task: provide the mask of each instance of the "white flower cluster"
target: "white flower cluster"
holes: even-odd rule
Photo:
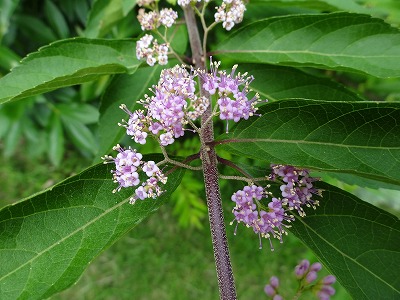
[[[232,29],[235,24],[242,22],[244,13],[246,9],[244,4],[242,0],[224,0],[220,7],[216,7],[217,11],[214,16],[216,22],[222,22],[222,26],[228,31]]]
[[[146,59],[147,65],[153,66],[157,62],[161,65],[166,65],[168,61],[169,44],[165,43],[159,45],[157,41],[152,35],[146,34],[136,42],[136,55],[138,59]],[[141,7],[137,17],[143,31],[156,29],[162,25],[166,27],[171,27],[175,22],[178,17],[178,13],[170,8],[161,9],[158,13],[157,9],[147,12]],[[153,1],[143,1],[139,2],[139,6],[150,6]]]
[[[168,50],[169,52],[168,44],[158,44],[157,40],[151,35],[146,34],[142,38],[137,41],[136,46],[136,55],[138,59],[146,59],[147,65],[153,66],[157,61],[161,65],[166,65],[168,62]]]
[[[148,30],[153,30],[157,28],[162,25],[167,27],[171,27],[175,22],[178,17],[177,12],[171,9],[164,8],[159,11],[161,12],[154,11],[150,11],[146,13],[144,9],[139,9],[138,15],[137,17],[143,31]]]

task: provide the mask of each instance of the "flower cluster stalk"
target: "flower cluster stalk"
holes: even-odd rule
[[[226,234],[222,203],[217,166],[217,156],[214,148],[206,145],[214,141],[213,122],[207,122],[212,114],[211,100],[210,104],[202,116],[202,131],[201,135],[202,145],[200,155],[202,162],[206,195],[211,234],[217,275],[220,295],[220,299],[225,300],[230,300],[237,299],[235,285]],[[193,62],[196,68],[205,69],[205,59],[197,25],[193,9],[189,5],[184,8],[185,19],[188,29],[189,37],[192,53]],[[208,92],[201,88],[201,96],[209,96]]]

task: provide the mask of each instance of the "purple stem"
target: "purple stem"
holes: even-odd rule
[[[212,113],[212,108],[210,104],[208,108],[204,113],[202,117],[202,132],[201,137],[203,145],[200,152],[200,157],[202,161],[204,179],[206,194],[209,219],[218,281],[220,297],[223,300],[232,300],[237,299],[235,285],[228,246],[225,227],[220,189],[218,178],[217,161],[217,156],[214,147],[206,144],[214,142],[213,122],[204,123]],[[185,19],[187,25],[192,54],[193,62],[196,68],[205,69],[205,60],[202,51],[202,46],[193,9],[189,6],[184,8]],[[205,90],[201,89],[201,95],[210,97]]]

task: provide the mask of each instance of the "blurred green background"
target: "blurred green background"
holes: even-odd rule
[[[175,192],[170,202],[120,240],[91,263],[76,285],[50,299],[219,299],[218,290],[203,190],[201,182],[201,174],[187,172],[182,185]],[[14,103],[0,106],[0,207],[5,206],[44,189],[88,167],[104,153],[97,153],[97,124],[102,97],[110,78],[106,76],[99,80],[79,86],[69,87]],[[0,0],[0,77],[4,75],[30,52],[57,40],[76,36],[118,38],[134,37],[141,33],[135,16],[134,1],[48,0],[24,1]],[[296,287],[293,277],[293,269],[300,260],[306,258],[313,262],[318,260],[301,242],[289,234],[282,245],[275,242],[275,251],[271,253],[267,240],[262,250],[258,250],[258,237],[250,230],[239,227],[237,236],[233,236],[234,226],[226,225],[237,286],[239,299],[267,299],[263,291],[264,286],[272,275],[279,275],[283,287]],[[384,80],[363,76],[340,73],[325,74],[345,84],[371,100],[384,101],[398,101],[400,97],[400,85],[398,80]],[[328,181],[357,195],[362,199],[373,203],[395,214],[400,216],[400,191],[363,188],[326,177]],[[396,27],[400,22],[399,9],[395,10],[396,1],[355,1],[375,15],[384,18]],[[320,12],[316,9],[279,5],[280,1],[272,1],[268,11],[270,15],[303,12]],[[230,194],[241,186],[233,186],[224,182],[222,186],[225,203],[226,224],[232,220]],[[198,147],[197,143],[185,138],[180,149],[179,155],[193,154]],[[249,7],[247,22],[259,18],[260,10]],[[333,299],[351,299],[336,282],[337,295]],[[155,145],[147,145],[146,152],[158,151]],[[222,33],[217,30],[209,39],[216,40]],[[290,291],[285,289],[283,295],[291,295]],[[169,149],[173,152],[178,150],[177,146]],[[262,5],[270,5],[267,0]],[[329,273],[323,270],[323,276]]]

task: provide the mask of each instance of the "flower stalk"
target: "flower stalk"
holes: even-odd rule
[[[230,300],[237,299],[235,285],[226,234],[219,183],[219,177],[217,167],[217,156],[214,147],[210,147],[205,144],[214,142],[213,123],[207,121],[212,114],[211,100],[210,104],[202,116],[202,133],[200,138],[202,139],[202,146],[200,156],[202,160],[203,171],[206,194],[209,219],[217,275],[220,295],[220,299],[225,300]],[[193,60],[196,68],[205,69],[205,59],[198,29],[193,9],[189,6],[183,7],[187,25]],[[201,88],[200,95],[210,97],[207,91]]]

